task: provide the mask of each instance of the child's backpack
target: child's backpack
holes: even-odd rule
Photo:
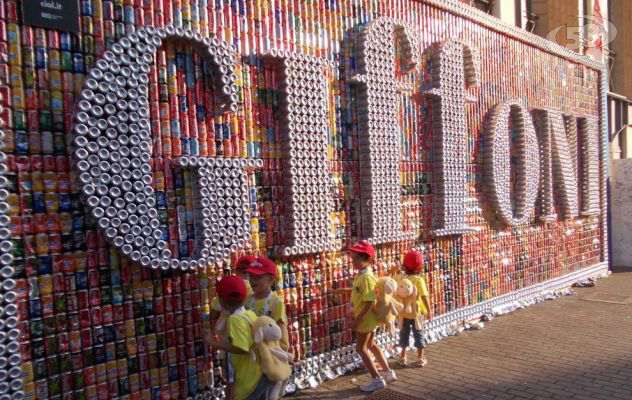
[[[380,327],[386,331],[394,333],[394,324],[397,314],[398,316],[397,306],[397,302],[393,297],[397,291],[397,283],[393,278],[387,277],[383,277],[378,280],[376,293],[377,295],[377,300],[374,311],[377,322]]]

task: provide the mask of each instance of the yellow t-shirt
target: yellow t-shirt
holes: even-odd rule
[[[417,274],[412,275],[400,274],[396,279],[398,286],[403,279],[408,279],[417,289],[417,294],[418,298],[417,302],[419,306],[420,312],[424,315],[428,312],[422,299],[423,296],[429,296],[429,294],[425,280],[422,276]]]
[[[260,365],[255,361],[253,361],[250,354],[239,354],[229,353],[229,359],[235,372],[235,380],[236,396],[237,400],[243,400],[252,393],[262,377],[262,370]],[[249,310],[242,310],[230,315],[227,322],[227,336],[230,343],[240,349],[249,352],[254,343],[251,325],[244,317],[246,317],[253,322],[256,318],[255,314]]]
[[[287,319],[284,301],[284,298],[276,293],[272,292],[270,295],[270,302],[267,314],[265,313],[266,309],[267,298],[255,299],[254,296],[249,296],[245,304],[246,308],[250,309],[255,313],[257,317],[264,315],[268,316],[276,322],[280,321],[283,323],[282,330],[282,338],[280,342],[282,349],[287,351],[289,347],[287,327]]]
[[[273,320],[278,321],[280,320],[285,323],[287,319],[285,309],[284,301],[283,297],[273,292],[270,295],[270,301],[269,308],[267,316],[271,317]],[[267,300],[267,298],[255,299],[251,295],[246,302],[246,307],[252,310],[258,316],[263,316],[265,311]],[[253,298],[255,303],[253,305]]]
[[[361,312],[365,305],[364,302],[376,302],[376,296],[375,289],[377,281],[371,270],[368,268],[357,275],[354,281],[352,291],[352,304],[354,313],[354,317],[357,317]],[[374,331],[377,326],[374,310],[368,312],[356,330],[357,332],[364,333],[368,333]]]

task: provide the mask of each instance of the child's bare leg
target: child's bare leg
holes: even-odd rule
[[[376,345],[374,341],[374,337],[375,333],[371,332],[369,335],[368,348],[374,356],[384,372],[389,372],[390,368],[386,359],[380,347]]]
[[[360,356],[365,366],[369,372],[372,378],[378,378],[379,374],[369,355],[369,350],[368,346],[370,337],[370,333],[364,333],[356,332],[356,350]]]
[[[235,400],[236,398],[235,384],[233,383],[228,383],[227,386],[227,399],[231,400]]]
[[[407,347],[402,347],[402,349],[400,353],[400,357],[401,359],[405,359],[407,350]]]
[[[420,348],[418,348],[417,351],[418,358],[423,359],[425,359],[424,352],[424,348],[422,347]]]

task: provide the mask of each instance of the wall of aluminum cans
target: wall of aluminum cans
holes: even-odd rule
[[[321,355],[341,358],[352,342],[347,298],[334,295],[328,289],[349,284],[353,278],[344,246],[367,235],[378,242],[376,270],[381,274],[399,262],[401,254],[413,247],[423,253],[434,315],[440,315],[607,261],[604,184],[604,84],[599,66],[499,22],[454,1],[368,0],[271,1],[223,0],[80,0],[80,34],[21,25],[20,0],[0,0],[0,99],[4,149],[0,161],[0,259],[1,267],[0,399],[176,399],[208,393],[220,397],[221,368],[207,341],[211,334],[209,287],[241,251],[265,254],[278,260],[280,276],[277,289],[285,298],[293,350],[301,361]],[[492,107],[517,98],[526,110],[553,109],[584,119],[565,145],[572,150],[540,170],[575,180],[580,190],[549,188],[515,226],[503,225],[498,213],[500,195],[485,190],[490,144],[485,126]],[[444,110],[459,100],[466,111],[464,120],[442,118],[430,91],[439,89],[435,79],[442,54],[457,51],[440,44],[451,37],[467,42],[477,67],[455,69],[469,85],[467,100],[443,97]],[[521,171],[521,120],[513,116],[502,127],[509,137],[507,178],[514,210],[522,209],[525,176]],[[470,232],[452,236],[450,228],[436,236],[439,195],[464,184],[464,197],[440,202],[445,212],[456,209]],[[436,166],[447,129],[463,134],[462,164]],[[584,199],[597,176],[597,212],[579,213],[568,193]],[[376,37],[366,34],[370,22],[384,16],[402,22],[395,31],[378,27]],[[375,89],[388,92],[384,120],[367,99]],[[394,40],[376,60],[362,53],[381,44],[379,34]],[[382,181],[371,181],[363,171],[378,174],[394,162],[400,173],[385,173]],[[384,86],[361,77],[383,67]],[[598,160],[585,156],[588,138],[598,145]],[[568,169],[572,158],[593,164]],[[588,136],[582,129],[592,121],[599,124]],[[376,142],[384,152],[376,155],[366,161]],[[297,213],[319,221],[306,223]],[[580,172],[594,168],[591,179]],[[367,124],[367,114],[381,125]],[[206,226],[199,221],[218,217]],[[405,81],[395,86],[389,78]]]

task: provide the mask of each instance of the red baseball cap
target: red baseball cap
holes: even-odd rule
[[[247,269],[250,265],[257,258],[254,256],[248,255],[244,255],[238,259],[235,265],[236,269]]]
[[[277,273],[277,267],[275,262],[265,257],[259,256],[255,260],[251,262],[247,270],[248,274],[259,275],[270,274],[276,277]]]
[[[418,272],[422,270],[423,264],[423,257],[419,252],[415,251],[409,251],[405,256],[403,261],[404,267],[408,270],[414,272]]]
[[[247,291],[246,286],[242,278],[234,275],[224,276],[217,284],[216,289],[219,298],[227,302],[237,302],[244,301],[247,296]]]
[[[368,255],[371,259],[375,259],[375,251],[373,247],[369,242],[365,241],[361,240],[363,241],[358,241],[355,245],[348,248],[347,250],[350,251],[358,253],[363,253]]]

